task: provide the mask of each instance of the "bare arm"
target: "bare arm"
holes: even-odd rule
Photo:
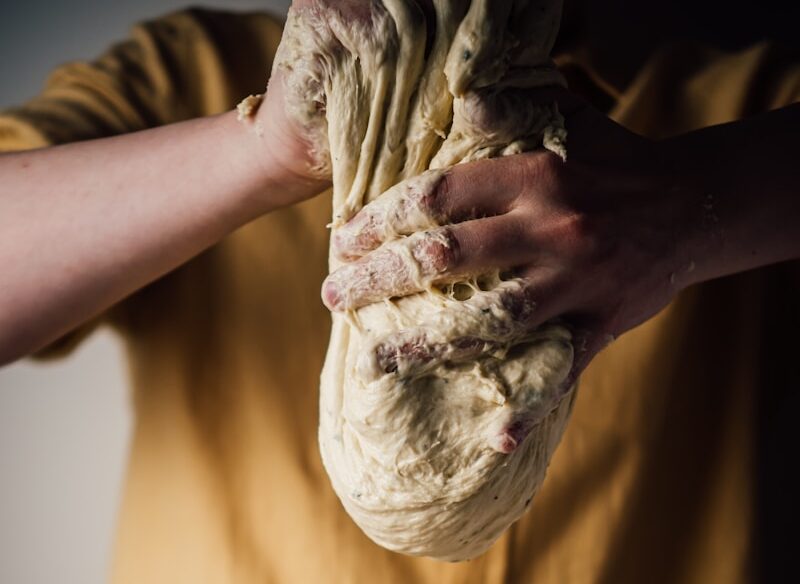
[[[695,131],[660,143],[659,149],[675,182],[699,198],[703,211],[701,219],[685,242],[698,268],[683,279],[685,285],[800,257],[800,170],[797,137],[800,132],[800,104],[795,104],[747,119]]]
[[[6,363],[38,349],[149,282],[178,266],[238,227],[275,208],[302,200],[324,189],[327,184],[304,173],[305,147],[292,131],[282,124],[280,96],[270,96],[254,123],[238,123],[234,112],[121,136],[37,150],[0,155],[0,364]]]
[[[330,178],[325,176],[311,134],[286,115],[280,71],[274,73],[263,104],[250,122],[239,124],[234,112],[120,136],[27,152],[0,155],[0,365],[31,353],[207,248],[238,227],[278,207],[299,202],[327,188]],[[348,18],[364,18],[363,0],[334,3]],[[294,6],[308,6],[333,0],[295,0]],[[116,59],[105,69],[128,71]],[[124,63],[138,59],[137,53],[123,56]],[[162,74],[169,74],[169,68],[162,64]],[[160,62],[160,53],[149,57]],[[141,74],[135,67],[130,75]]]

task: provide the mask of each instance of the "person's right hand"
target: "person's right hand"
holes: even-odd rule
[[[547,150],[456,165],[431,190],[398,188],[365,207],[335,234],[332,251],[346,263],[327,278],[323,288],[323,301],[334,311],[345,311],[388,298],[416,293],[428,286],[462,280],[494,270],[513,270],[524,284],[517,297],[503,297],[503,307],[516,325],[531,331],[552,318],[563,318],[575,332],[577,348],[575,376],[607,342],[656,314],[683,287],[691,282],[692,259],[700,263],[705,255],[690,246],[704,226],[702,198],[692,190],[674,190],[672,178],[661,165],[657,144],[629,132],[566,90],[543,90],[546,95],[554,94],[567,121],[567,163]]]

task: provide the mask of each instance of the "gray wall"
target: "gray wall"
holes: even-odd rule
[[[118,341],[106,330],[93,336],[69,359],[45,365],[22,362],[0,369],[0,583],[51,584],[89,584],[105,582],[113,536],[114,520],[124,473],[126,451],[132,423],[128,403],[123,360]],[[115,40],[123,38],[132,23],[183,7],[186,3],[179,0],[133,0],[112,2],[97,0],[28,0],[4,6],[0,27],[0,108],[16,104],[38,92],[47,73],[63,61],[92,58]],[[198,4],[233,9],[268,9],[284,13],[290,0],[217,0]]]

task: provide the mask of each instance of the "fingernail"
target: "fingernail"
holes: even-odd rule
[[[333,282],[329,276],[323,283],[321,296],[324,304],[330,311],[340,311],[342,300],[339,287],[335,282]]]
[[[512,436],[507,433],[502,433],[490,439],[490,445],[493,450],[502,454],[510,454],[516,449],[517,443]]]
[[[491,447],[496,451],[503,454],[511,454],[521,444],[530,432],[531,428],[531,424],[523,420],[517,420],[504,427],[502,431],[491,438],[489,442]]]

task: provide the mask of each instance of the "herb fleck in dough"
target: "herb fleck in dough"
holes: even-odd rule
[[[506,280],[491,272],[440,289],[420,278],[426,292],[369,306],[346,314],[334,314],[331,340],[321,379],[319,442],[323,461],[343,506],[370,538],[390,550],[448,560],[465,560],[484,552],[526,509],[541,482],[568,419],[576,390],[562,387],[574,358],[569,331],[550,323],[531,333],[520,322],[536,308],[517,279]],[[371,201],[376,212],[396,198],[431,193],[447,168],[462,162],[545,148],[566,159],[566,131],[555,104],[532,105],[528,95],[533,88],[564,83],[549,58],[561,13],[560,0],[434,0],[436,33],[429,38],[424,17],[412,0],[363,1],[358,7],[324,0],[290,11],[275,66],[283,75],[289,113],[314,143],[315,171],[333,173],[333,232]],[[399,206],[417,214],[407,220],[422,229],[436,225],[416,204]],[[419,258],[410,253],[401,256],[409,273],[420,274]],[[410,237],[387,232],[402,247]],[[332,253],[329,267],[336,269],[341,263]]]

